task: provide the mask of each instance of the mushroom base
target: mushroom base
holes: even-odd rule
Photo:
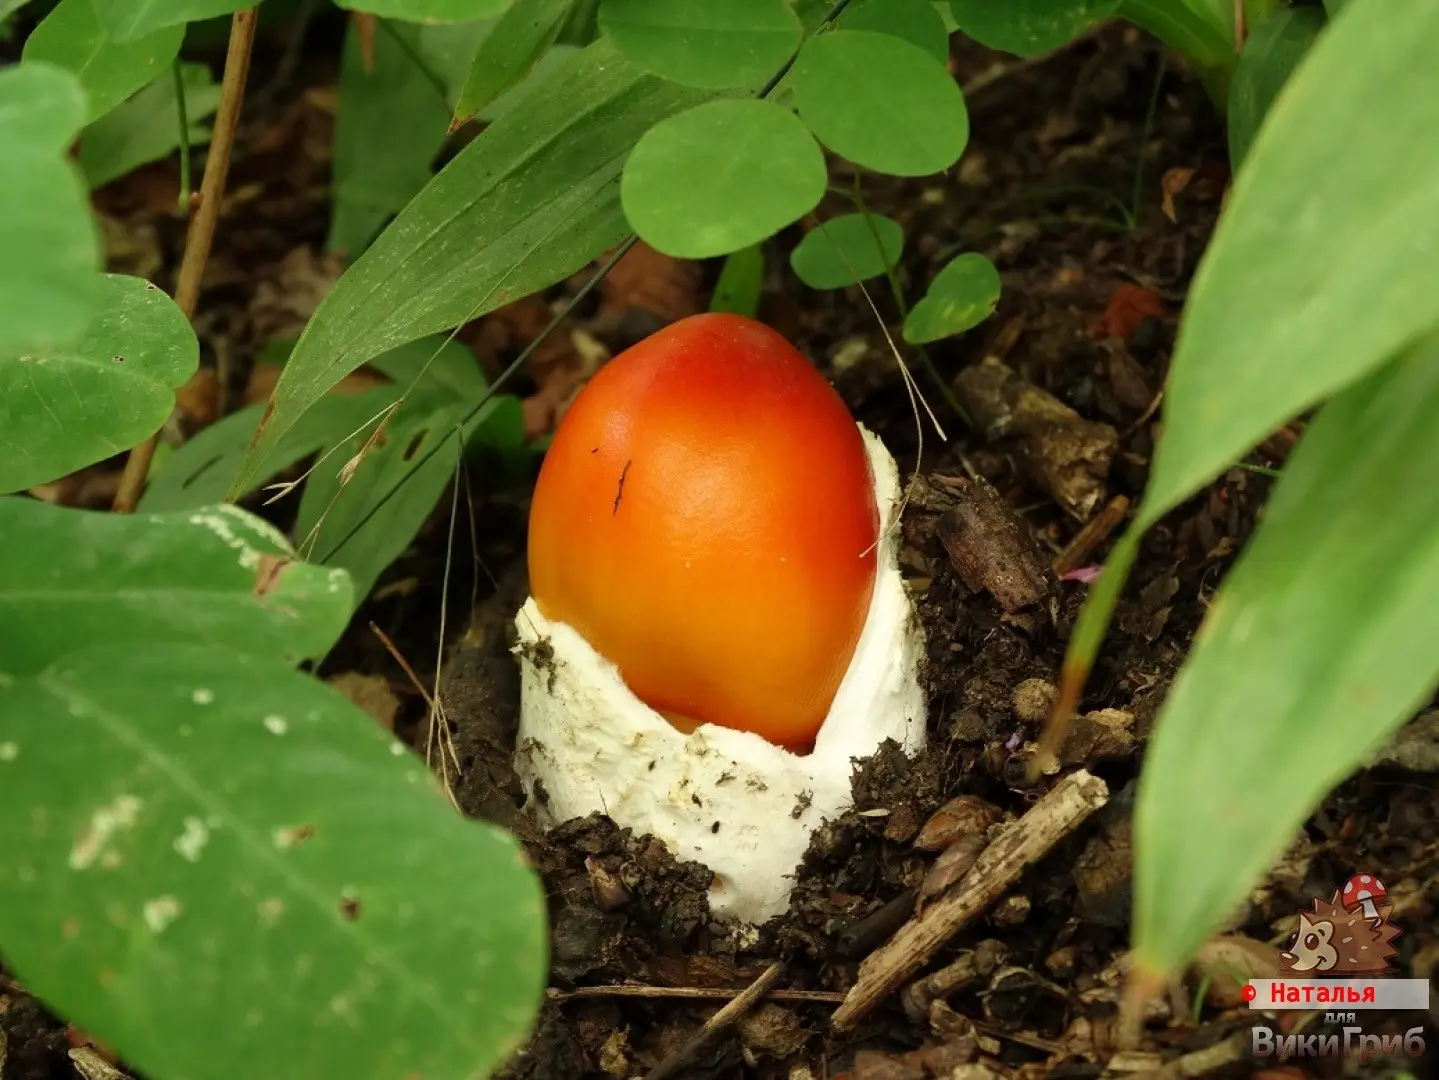
[[[878,548],[874,593],[858,646],[810,755],[797,756],[754,734],[703,724],[686,736],[629,691],[615,666],[599,655],[573,627],[545,619],[531,597],[516,616],[522,684],[522,707],[515,763],[531,809],[546,827],[599,811],[639,834],[654,834],[679,858],[701,862],[716,874],[710,892],[711,911],[718,917],[758,924],[786,911],[796,871],[816,828],[852,807],[851,782],[854,761],[871,756],[886,740],[893,739],[911,756],[924,747],[926,703],[918,681],[924,639],[901,577],[897,525],[885,529]],[[901,495],[896,464],[879,439],[861,426],[875,481],[875,496],[881,522],[892,523]]]

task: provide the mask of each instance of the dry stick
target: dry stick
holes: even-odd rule
[[[1108,800],[1109,792],[1104,781],[1081,769],[1060,780],[1047,794],[985,849],[969,873],[952,889],[901,928],[891,940],[861,963],[858,980],[832,1018],[833,1027],[840,1031],[850,1028],[880,1002],[912,979],[955,934],[1008,890],[1030,865],[1038,861]]]
[[[199,194],[199,205],[189,226],[174,298],[177,305],[188,319],[194,315],[221,205],[248,72],[258,10],[253,7],[233,14],[219,104]],[[153,459],[159,435],[158,431],[130,452],[112,509],[118,513],[133,512],[138,502]]]
[[[715,1035],[729,1027],[762,998],[782,973],[784,966],[783,962],[775,962],[758,979],[717,1012],[703,1025],[698,1033],[646,1075],[645,1080],[664,1080],[677,1074],[679,1070],[687,1066]]]
[[[1119,495],[1109,501],[1103,509],[1081,528],[1054,562],[1053,571],[1060,576],[1080,568],[1095,550],[1124,518],[1130,508],[1127,496]]]
[[[699,1000],[732,1000],[749,990],[699,987],[669,987],[634,984],[619,984],[604,986],[588,986],[566,991],[554,988],[547,990],[547,999],[557,1003],[563,1003],[571,1000],[618,997],[625,998]],[[839,1004],[845,997],[844,992],[834,991],[783,989],[770,989],[761,995],[764,999],[777,1002],[823,1004]]]

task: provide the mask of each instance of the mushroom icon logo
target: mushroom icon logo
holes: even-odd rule
[[[1383,920],[1376,906],[1387,898],[1387,889],[1383,882],[1373,874],[1355,874],[1346,883],[1342,891],[1342,903],[1346,910],[1353,911],[1356,906],[1361,908],[1369,920]]]
[[[1387,903],[1387,888],[1375,875],[1361,873],[1353,876],[1327,900],[1316,898],[1311,909],[1299,912],[1298,925],[1281,957],[1282,969],[1297,974],[1390,974],[1397,951],[1392,943],[1402,932],[1387,920],[1393,906]]]

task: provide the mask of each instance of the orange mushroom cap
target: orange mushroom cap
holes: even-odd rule
[[[859,430],[836,391],[792,345],[770,328],[741,316],[714,313],[692,316],[663,329],[611,360],[580,393],[558,427],[537,480],[530,515],[528,549],[531,591],[545,617],[570,625],[616,668],[637,697],[685,730],[703,722],[754,732],[783,747],[808,748],[826,717],[866,621],[875,577],[878,518],[867,452]]]

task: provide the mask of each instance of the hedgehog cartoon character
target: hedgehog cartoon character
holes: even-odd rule
[[[1337,889],[1328,901],[1316,897],[1311,910],[1299,912],[1297,927],[1286,948],[1280,955],[1283,970],[1297,974],[1319,974],[1340,976],[1385,974],[1393,971],[1392,960],[1398,954],[1393,942],[1402,932],[1387,920],[1393,906],[1369,902],[1362,907],[1356,900],[1353,911],[1345,906],[1343,892]]]

